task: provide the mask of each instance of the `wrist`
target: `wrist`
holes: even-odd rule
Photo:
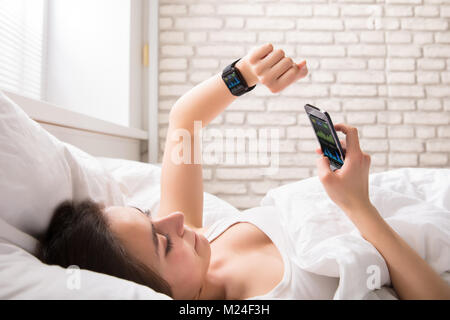
[[[386,237],[390,232],[391,230],[386,222],[379,213],[377,209],[370,203],[364,207],[352,208],[351,210],[345,211],[346,214],[352,222],[357,228],[365,239],[372,243],[378,239]]]
[[[356,225],[363,219],[365,219],[371,217],[376,217],[378,213],[377,209],[370,202],[368,203],[359,203],[358,205],[354,205],[350,207],[346,206],[348,207],[341,206],[341,208],[352,222]]]
[[[259,82],[257,77],[254,74],[251,67],[248,62],[246,58],[247,57],[244,57],[236,63],[235,67],[239,70],[242,75],[247,83],[248,86],[251,87],[255,85]]]

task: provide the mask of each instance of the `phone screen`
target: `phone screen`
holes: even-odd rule
[[[342,160],[336,144],[328,124],[324,121],[310,114],[310,118],[315,132],[317,136],[324,154],[326,156],[340,165],[343,165],[343,160]]]

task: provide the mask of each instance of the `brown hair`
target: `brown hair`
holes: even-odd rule
[[[38,259],[47,264],[55,264],[65,268],[75,264],[80,268],[110,275],[144,285],[164,294],[172,296],[171,289],[167,282],[157,273],[127,253],[124,247],[110,229],[102,210],[103,206],[90,200],[86,200],[81,202],[65,201],[56,208],[46,234],[42,237],[38,251]]]

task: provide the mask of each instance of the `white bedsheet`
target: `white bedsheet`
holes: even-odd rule
[[[368,242],[362,238],[358,231],[347,217],[327,196],[318,178],[315,177],[270,190],[262,200],[261,205],[273,205],[279,209],[281,221],[300,252],[302,268],[313,273],[340,278],[339,285],[334,297],[336,299],[396,299],[395,293],[388,289],[390,282],[388,270],[385,261],[376,249]],[[397,232],[443,277],[448,280],[450,268],[450,169],[439,169],[405,168],[370,175],[370,195],[372,202],[393,229]],[[376,283],[373,276],[379,270],[381,290],[372,290]]]

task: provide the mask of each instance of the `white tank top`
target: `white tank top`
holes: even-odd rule
[[[249,209],[233,215],[224,218],[217,221],[206,230],[204,236],[211,242],[223,233],[227,228],[236,223],[241,222],[248,222],[255,226],[268,236],[280,253],[283,260],[284,268],[284,272],[282,280],[269,292],[263,295],[253,297],[249,299],[332,299],[339,283],[339,279],[316,274],[306,271],[299,267],[296,251],[290,238],[283,229],[280,220],[279,214],[274,206],[263,206]]]

